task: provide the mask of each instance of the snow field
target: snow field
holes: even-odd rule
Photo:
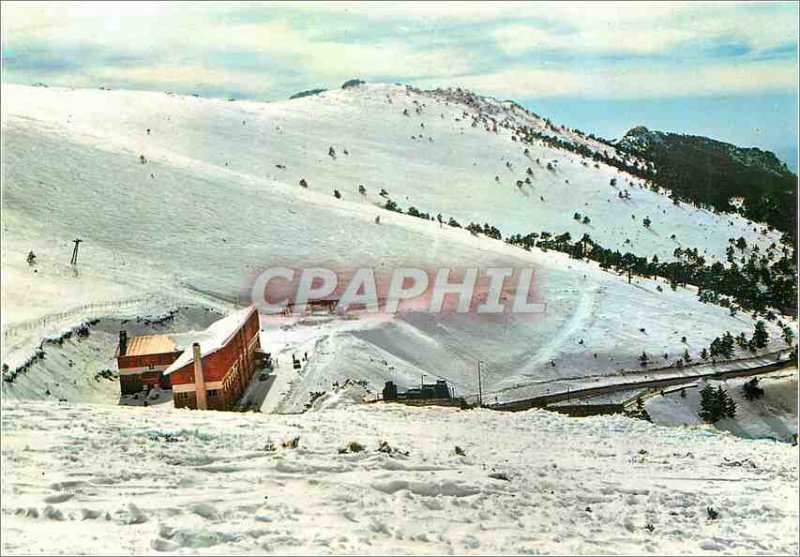
[[[617,416],[573,419],[542,411],[511,414],[381,404],[349,406],[292,416],[162,410],[30,401],[3,401],[2,551],[7,552],[113,553],[148,552],[244,554],[373,553],[447,554],[528,553],[793,554],[797,552],[797,448],[781,443],[744,441],[710,428],[666,428]],[[339,453],[353,440],[364,446],[363,452]],[[299,436],[297,449],[283,448],[282,443]],[[707,519],[707,506],[720,512],[718,520]],[[381,440],[390,444],[385,453],[377,450]]]
[[[299,374],[280,374],[263,408],[295,411],[307,402],[308,391],[348,379],[367,379],[375,390],[389,377],[403,386],[416,385],[421,375],[445,377],[464,395],[476,391],[476,360],[486,361],[485,389],[499,391],[536,381],[637,369],[640,352],[678,356],[687,348],[693,357],[724,331],[751,333],[753,323],[747,314],[731,317],[724,308],[699,303],[693,288],[674,291],[654,280],[627,280],[560,253],[525,250],[457,229],[379,209],[381,187],[402,206],[498,226],[506,233],[568,230],[579,237],[584,226],[572,220],[575,210],[592,216],[590,235],[604,245],[668,259],[676,246],[658,220],[663,217],[682,245],[698,246],[721,258],[729,237],[741,235],[764,246],[775,239],[732,215],[714,215],[686,205],[676,207],[664,196],[626,183],[630,178],[604,166],[582,165],[576,155],[546,147],[532,147],[529,158],[502,126],[497,134],[469,124],[476,109],[437,96],[408,92],[400,86],[374,85],[279,103],[235,102],[132,91],[67,90],[6,85],[3,120],[5,143],[3,237],[3,362],[13,367],[27,360],[42,335],[55,334],[88,318],[157,315],[175,306],[192,304],[226,311],[249,302],[251,283],[263,268],[275,265],[390,268],[405,265],[425,267],[533,267],[536,296],[548,306],[544,316],[511,316],[505,321],[409,315],[393,320],[358,319],[352,322],[304,325],[263,320],[266,349],[280,355],[308,352],[314,356]],[[75,237],[82,238],[77,277],[67,263]],[[522,178],[528,165],[534,170],[534,185],[522,191],[508,181]],[[617,199],[610,178],[632,191],[631,206]],[[39,255],[36,269],[28,268],[24,257],[31,248]],[[771,350],[782,346],[777,328],[770,322]],[[555,174],[537,166],[534,160],[557,161]],[[640,225],[645,213],[655,222],[651,232]],[[411,130],[435,141],[411,140]],[[342,190],[344,200],[335,200],[332,189]],[[364,198],[356,192],[362,182],[368,190]],[[309,182],[308,190],[296,185],[302,177]]]

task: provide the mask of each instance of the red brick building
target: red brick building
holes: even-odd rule
[[[144,389],[157,387],[169,388],[169,383],[163,374],[166,369],[180,357],[181,352],[167,335],[156,335],[140,336],[128,338],[126,331],[121,331],[119,343],[116,355],[119,371],[120,389],[122,394],[132,394],[140,392]]]
[[[255,370],[256,354],[260,347],[259,334],[260,327],[258,314],[255,307],[251,306],[230,315],[216,322],[198,336],[198,341],[184,351],[164,372],[172,388],[175,408],[227,410],[233,408],[249,383]]]

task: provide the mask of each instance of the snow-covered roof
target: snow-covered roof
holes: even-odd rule
[[[201,358],[213,353],[226,345],[239,329],[241,329],[249,318],[256,310],[255,306],[250,306],[231,314],[215,322],[205,330],[198,333],[194,341],[200,343]],[[166,369],[163,374],[167,375],[193,362],[193,349],[188,345],[181,356]]]
[[[135,336],[128,339],[125,353],[121,356],[134,356],[152,354],[156,354],[172,352],[176,350],[175,343],[166,335],[146,335],[142,336]]]

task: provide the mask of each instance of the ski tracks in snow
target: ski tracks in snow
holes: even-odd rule
[[[598,295],[604,288],[598,286],[593,288],[583,288],[580,292],[580,297],[574,311],[563,327],[559,328],[557,333],[543,346],[537,350],[533,357],[518,373],[523,376],[540,376],[536,372],[542,366],[547,364],[556,358],[562,346],[566,342],[578,332],[587,329],[594,317],[594,310]]]

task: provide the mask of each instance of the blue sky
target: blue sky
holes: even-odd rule
[[[613,139],[634,125],[709,136],[730,142],[771,149],[796,170],[798,72],[797,68],[798,4],[793,2],[758,3],[599,3],[433,3],[165,3],[151,2],[35,4],[2,3],[3,81],[82,87],[108,86],[270,100],[284,98],[302,89],[338,86],[348,78],[407,83],[422,87],[463,86],[484,94],[513,99],[552,119]]]

